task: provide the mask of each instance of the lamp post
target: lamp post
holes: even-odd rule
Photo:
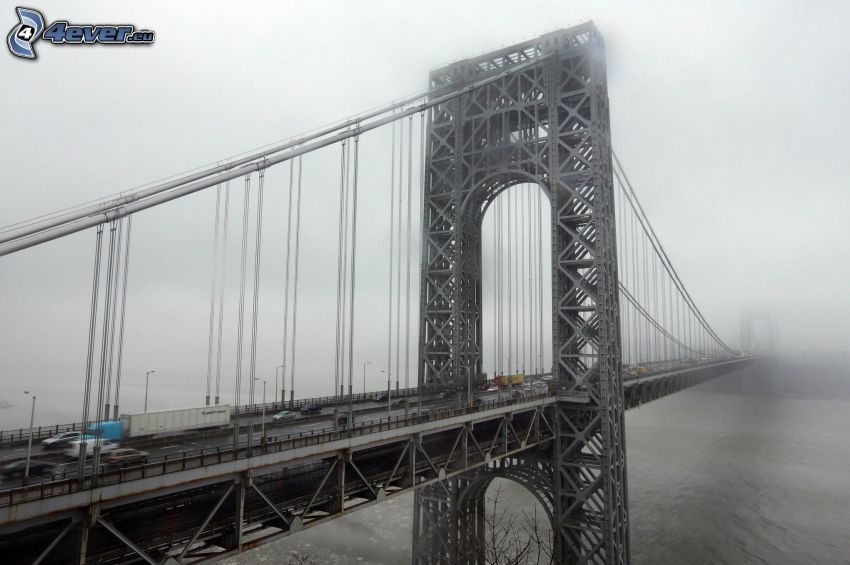
[[[150,370],[152,371],[147,371],[146,376],[145,398],[144,403],[144,410],[145,414],[147,412],[148,400],[149,376],[149,375],[156,372],[155,370]]]
[[[255,381],[261,381],[263,384],[262,416],[261,425],[261,441],[265,442],[265,427],[266,405],[266,380],[255,377]]]
[[[277,391],[280,390],[280,402],[283,404],[285,401],[285,381],[281,383],[282,387],[278,390],[278,370],[283,368],[284,366],[283,364],[275,367],[275,394],[277,394]]]
[[[29,436],[28,441],[27,454],[24,477],[23,480],[23,485],[28,485],[31,454],[34,419],[34,415],[36,399],[36,395],[32,394],[32,405],[31,412]],[[29,391],[22,391],[27,395],[31,394]]]
[[[363,391],[365,397],[366,389],[366,366],[371,364],[373,362],[369,361],[364,363],[363,364]]]

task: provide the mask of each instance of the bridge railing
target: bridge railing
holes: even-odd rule
[[[349,395],[344,396],[328,396],[298,399],[282,402],[275,401],[266,403],[264,408],[268,414],[287,409],[298,409],[309,404],[316,404],[323,407],[349,403]],[[81,427],[81,422],[33,427],[32,429],[34,442],[43,440],[63,432],[85,429],[96,423],[90,420],[87,425]],[[28,442],[30,428],[16,428],[18,429],[0,430],[0,449]],[[242,405],[238,406],[240,415],[256,415],[262,413],[264,405],[260,403]],[[386,393],[386,389],[377,391],[352,394],[352,402],[359,403],[367,401],[378,395]],[[401,398],[417,395],[420,391],[415,387],[393,390],[390,397]],[[439,387],[425,387],[422,392],[426,394],[443,390]],[[231,416],[236,412],[235,407],[231,407]]]
[[[207,466],[245,458],[288,450],[420,424],[545,398],[547,394],[536,394],[517,398],[485,401],[477,406],[433,409],[427,414],[390,417],[360,422],[349,429],[339,429],[327,428],[271,437],[252,443],[250,449],[246,442],[235,449],[231,447],[211,449],[187,450],[176,456],[163,456],[138,465],[128,465],[117,469],[101,468],[95,478],[89,474],[81,481],[79,477],[60,475],[53,476],[47,481],[0,491],[0,507],[87,490],[99,486],[105,486]]]

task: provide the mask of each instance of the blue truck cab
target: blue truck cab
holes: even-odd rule
[[[93,425],[88,428],[87,432],[94,435],[98,435],[103,439],[112,440],[117,442],[123,438],[122,422],[118,420],[112,420],[93,424]]]

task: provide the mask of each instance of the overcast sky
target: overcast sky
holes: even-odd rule
[[[845,349],[850,330],[850,206],[847,138],[850,131],[850,49],[846,37],[850,8],[846,2],[490,2],[320,2],[236,3],[230,2],[38,3],[46,19],[88,24],[125,22],[157,32],[151,47],[56,47],[40,42],[35,64],[0,54],[2,128],[0,226],[97,198],[273,142],[425,88],[430,69],[593,19],[607,40],[613,144],[676,267],[702,311],[727,342],[737,346],[741,308],[754,307],[771,312],[783,349],[806,352]],[[124,401],[128,410],[141,409],[145,370],[157,369],[151,386],[154,409],[198,402],[205,379],[215,191],[208,191],[136,216],[128,298]],[[0,399],[19,406],[0,411],[0,428],[18,425],[26,413],[21,389],[32,388],[44,403],[37,419],[45,423],[77,417],[81,401],[94,234],[90,231],[0,259]],[[336,260],[338,153],[335,149],[304,160],[303,246],[307,253],[301,275],[298,390],[324,395],[332,388]],[[389,130],[363,139],[360,279],[355,363],[370,361],[369,388],[380,387],[386,362],[386,248],[389,164]],[[258,375],[270,380],[279,361],[282,335],[283,236],[288,169],[279,167],[267,173]],[[232,224],[229,287],[236,286],[236,228]],[[11,4],[0,11],[2,33],[18,22]],[[225,334],[227,364],[235,350],[235,330]],[[223,395],[232,395],[232,376],[222,382]],[[229,302],[224,316],[233,321],[236,301]]]

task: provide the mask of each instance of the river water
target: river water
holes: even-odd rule
[[[782,394],[755,389],[742,394],[739,377],[732,376],[678,393],[627,412],[627,438],[632,560],[637,565],[764,564],[850,564],[850,399],[801,397],[788,387]],[[401,564],[410,562],[412,495],[372,507],[228,560],[231,564],[292,563]],[[514,483],[502,482],[502,499],[511,508],[532,508],[532,497]]]

